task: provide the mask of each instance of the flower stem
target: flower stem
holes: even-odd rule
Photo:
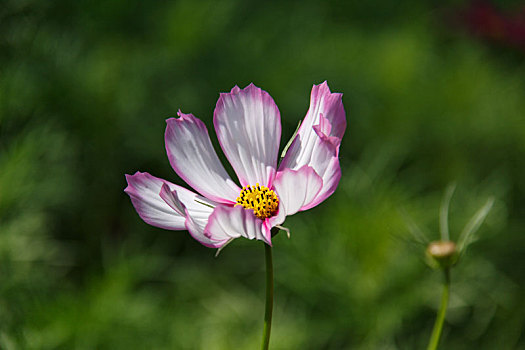
[[[262,344],[261,349],[265,350],[269,349],[269,344],[270,338],[272,317],[273,307],[273,275],[272,248],[269,244],[263,243],[265,247],[266,273],[266,297],[265,312],[263,334]]]
[[[428,346],[426,350],[435,350],[438,348],[446,313],[448,305],[450,288],[450,268],[449,267],[443,269],[445,275],[442,296],[441,300],[441,304],[434,326]]]

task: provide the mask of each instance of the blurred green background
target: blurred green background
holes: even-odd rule
[[[456,238],[468,220],[490,195],[497,199],[475,242],[452,274],[452,296],[442,341],[442,349],[525,349],[525,77],[524,50],[470,35],[461,15],[469,5],[462,2],[407,1],[403,2],[282,1],[67,1],[5,0],[0,5],[0,349],[254,349],[259,347],[264,305],[264,256],[262,243],[238,239],[214,259],[215,251],[200,245],[184,232],[168,232],[147,225],[139,218],[126,195],[124,174],[140,170],[181,184],[169,164],[164,147],[165,119],[178,112],[193,113],[207,124],[216,146],[211,120],[218,94],[253,82],[272,94],[283,118],[283,147],[308,108],[310,87],[327,79],[332,91],[343,92],[349,126],[341,147],[342,180],[336,193],[320,206],[289,218],[285,225],[292,230],[291,240],[281,233],[273,240],[276,287],[272,349],[423,349],[428,341],[440,299],[441,274],[424,265],[424,245],[417,244],[407,228],[407,220],[416,222],[431,241],[438,238],[439,203],[448,183],[457,182],[450,210],[451,237]],[[517,10],[519,3],[506,1],[497,6],[504,14]]]

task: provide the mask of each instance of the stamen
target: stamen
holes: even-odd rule
[[[235,205],[242,205],[246,209],[252,209],[257,217],[264,220],[264,219],[272,216],[277,212],[279,201],[278,197],[273,190],[271,190],[265,186],[261,186],[258,182],[254,187],[250,186],[250,185],[243,187]]]

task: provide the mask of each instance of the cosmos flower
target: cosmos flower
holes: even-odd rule
[[[340,179],[339,148],[346,126],[345,113],[342,102],[342,94],[330,92],[328,84],[313,85],[309,109],[278,167],[281,126],[279,110],[269,94],[252,84],[243,89],[236,86],[228,93],[221,93],[215,109],[213,121],[220,145],[236,174],[242,189],[232,180],[221,163],[211,143],[207,129],[203,122],[191,114],[178,113],[178,118],[168,118],[165,136],[165,144],[170,164],[178,175],[198,193],[146,173],[138,172],[133,175],[125,175],[128,185],[125,189],[140,217],[148,224],[168,230],[186,230],[198,241],[208,247],[219,248],[235,238],[242,237],[261,240],[271,246],[271,229],[282,224],[287,216],[315,207],[322,202],[334,192]]]

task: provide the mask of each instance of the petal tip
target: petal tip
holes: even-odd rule
[[[261,90],[261,88],[257,87],[252,81],[250,84],[246,86],[243,90],[251,91],[252,90]]]
[[[316,84],[313,85],[319,88],[328,89],[329,92],[330,90],[330,89],[328,85],[327,80],[325,80],[321,83],[316,85]]]
[[[142,182],[144,181],[144,177],[145,178],[152,175],[148,174],[150,173],[137,171],[132,175],[128,174],[125,174],[125,178],[128,185],[124,190],[127,194],[128,193],[134,189],[134,187],[135,183]]]
[[[240,92],[241,90],[238,85],[236,85],[230,90],[230,94],[236,94]]]

